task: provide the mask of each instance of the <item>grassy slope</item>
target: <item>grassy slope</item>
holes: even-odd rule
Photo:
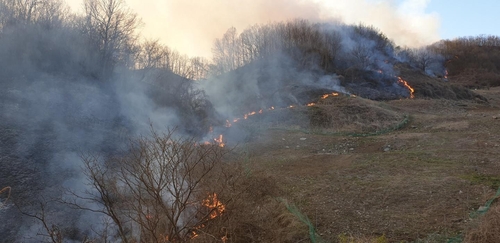
[[[500,177],[500,118],[495,120],[492,116],[500,116],[499,88],[477,92],[487,98],[491,103],[480,103],[465,100],[417,99],[380,102],[379,106],[399,114],[409,114],[412,120],[403,129],[377,136],[359,137],[305,133],[298,129],[255,129],[249,142],[239,145],[236,150],[245,154],[249,167],[253,173],[266,173],[276,180],[282,191],[283,197],[296,204],[310,219],[323,239],[327,241],[338,241],[341,234],[361,239],[374,239],[384,234],[390,241],[413,241],[420,239],[442,242],[444,238],[456,236],[470,225],[469,213],[485,203],[494,193]]]

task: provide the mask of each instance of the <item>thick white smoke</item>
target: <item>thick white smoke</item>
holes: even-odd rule
[[[441,39],[438,32],[439,26],[439,16],[435,13],[425,13],[426,8],[430,0],[406,0],[402,1],[386,0],[261,0],[205,0],[197,1],[175,0],[126,0],[127,4],[141,17],[144,23],[142,34],[147,38],[159,39],[167,45],[189,56],[201,56],[210,57],[213,42],[216,38],[220,38],[227,29],[233,26],[240,31],[254,24],[265,24],[270,22],[291,20],[296,18],[307,19],[313,22],[320,20],[340,20],[348,24],[355,24],[362,23],[375,26],[392,39],[399,45],[414,47],[431,43]],[[69,5],[74,9],[81,9],[81,0],[68,0]]]

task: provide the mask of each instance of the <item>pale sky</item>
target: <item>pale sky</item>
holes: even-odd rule
[[[212,44],[216,38],[220,38],[227,29],[233,26],[240,32],[251,25],[301,18],[308,19],[312,21],[338,19],[350,24],[364,23],[378,28],[399,45],[412,47],[429,44],[442,39],[451,39],[456,37],[485,34],[500,35],[500,0],[494,0],[344,0],[124,0],[131,9],[138,14],[144,24],[140,33],[146,38],[159,40],[170,47],[190,56],[201,56],[210,57]],[[83,0],[66,0],[73,10],[81,9]]]
[[[441,25],[439,31],[441,38],[446,39],[451,39],[464,36],[475,36],[484,34],[500,36],[500,1],[498,0],[431,0],[427,7],[427,12],[434,12],[438,13],[441,20]]]

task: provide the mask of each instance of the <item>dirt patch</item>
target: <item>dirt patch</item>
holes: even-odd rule
[[[323,175],[332,171],[338,170],[350,167],[355,157],[354,155],[345,155],[323,154],[314,154],[298,158],[288,164],[286,169],[292,171],[297,171],[299,176],[312,176]],[[307,166],[304,165],[306,160]]]
[[[466,121],[461,121],[457,122],[446,122],[438,124],[434,126],[433,125],[433,129],[437,129],[456,130],[463,130],[469,128],[469,123]]]

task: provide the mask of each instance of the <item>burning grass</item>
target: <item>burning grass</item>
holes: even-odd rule
[[[404,80],[400,77],[396,77],[398,78],[398,83],[402,84],[404,86],[409,90],[410,94],[410,98],[413,99],[415,97],[414,94],[415,91],[414,88],[411,87],[408,82]]]
[[[476,100],[482,102],[488,101],[482,96],[477,94],[466,88],[435,78],[430,77],[411,68],[403,64],[401,64],[396,66],[402,75],[398,78],[400,83],[401,83],[410,89],[412,96],[419,98],[428,98],[456,100]],[[412,85],[410,87],[405,85]],[[400,82],[405,81],[407,82]]]
[[[393,109],[390,105],[350,95],[336,93],[322,95],[317,102],[312,102],[302,106],[293,106],[286,108],[276,109],[252,116],[245,120],[238,121],[237,127],[252,131],[266,129],[276,129],[297,130],[318,133],[322,133],[329,134],[333,133],[344,134],[370,134],[393,129],[403,122],[407,119],[406,115]]]

